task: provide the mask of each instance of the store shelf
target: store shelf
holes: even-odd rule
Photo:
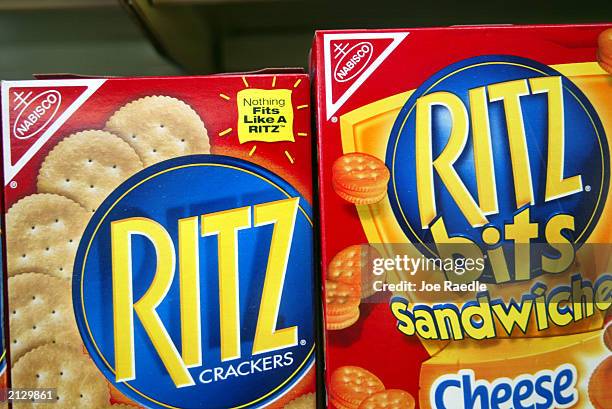
[[[317,0],[0,0],[0,43],[5,51],[0,62],[0,74],[5,78],[25,77],[32,72],[53,72],[68,69],[87,74],[134,75],[186,73],[195,74],[250,70],[273,66],[307,66],[307,58],[314,29],[372,28],[494,23],[561,23],[611,21],[612,17],[612,3],[608,0],[584,0],[578,8],[574,1],[560,0],[553,2],[526,0],[495,2],[484,0],[461,2],[454,0],[423,1],[417,0]],[[107,53],[113,53],[116,58],[106,58]]]
[[[500,23],[560,23],[605,21],[612,19],[612,3],[608,0],[585,1],[579,8],[573,1],[559,0],[554,3],[522,0],[495,2],[480,0],[465,2],[450,0],[439,0],[435,2],[398,0],[197,0],[121,0],[141,25],[163,55],[176,62],[188,72],[197,73],[255,69],[267,66],[306,66],[313,30],[318,29],[425,26],[464,24]]]
[[[43,8],[27,8],[19,9],[7,8],[7,4],[0,0],[0,80],[29,79],[33,74],[48,73],[72,73],[86,75],[175,75],[183,73],[176,65],[161,56],[151,45],[149,40],[129,16],[117,1],[113,0],[112,4],[92,7],[93,1],[80,1],[80,7],[62,7],[59,1],[51,0]],[[91,6],[83,7],[86,3]]]
[[[38,10],[61,9],[78,8],[101,7],[115,6],[118,2],[115,0],[0,0],[0,11],[5,10]]]

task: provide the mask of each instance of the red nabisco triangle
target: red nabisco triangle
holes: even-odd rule
[[[329,120],[335,113],[367,79],[406,37],[409,33],[386,32],[384,33],[359,33],[325,34],[323,38],[324,46],[325,79],[326,97],[326,115]]]
[[[4,164],[5,183],[8,184],[12,179],[48,140],[93,93],[104,83],[105,79],[72,79],[59,82],[40,80],[14,82],[8,81],[3,81],[1,90],[2,100],[2,113]]]

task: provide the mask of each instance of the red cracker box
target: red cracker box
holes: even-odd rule
[[[610,408],[612,328],[606,324],[612,298],[609,259],[610,230],[610,136],[612,132],[612,78],[609,72],[612,50],[610,24],[575,26],[486,26],[389,30],[317,31],[312,56],[317,112],[322,255],[325,318],[326,388],[328,408],[345,409],[397,407],[430,409],[517,408]]]
[[[0,391],[0,408],[6,408],[9,406],[6,402],[8,397],[4,393],[6,390],[7,382],[6,359],[6,353],[4,313],[5,306],[4,303],[4,287],[3,283],[4,271],[4,265],[5,265],[3,256],[0,253],[0,277],[3,277],[0,281],[0,318],[0,342]],[[4,239],[3,231],[0,231],[0,250],[2,246]]]
[[[251,74],[164,78],[56,79],[2,82],[2,130],[8,302],[8,366],[13,390],[23,392],[12,397],[14,407],[78,408],[274,408],[315,406],[315,350],[310,96],[309,77],[301,72],[268,72]]]

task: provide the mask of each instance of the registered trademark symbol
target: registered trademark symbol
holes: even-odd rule
[[[331,118],[331,122],[333,123],[337,123],[338,122],[338,118],[334,116],[334,117]]]
[[[591,190],[591,186],[590,185],[586,185],[585,187],[585,191],[588,192],[592,191]]]
[[[18,185],[16,181],[11,181],[9,185],[11,188],[15,189]]]
[[[301,341],[300,339],[300,344],[301,346],[305,346],[307,344],[306,340],[302,339]]]

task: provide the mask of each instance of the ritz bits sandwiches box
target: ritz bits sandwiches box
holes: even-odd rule
[[[302,408],[315,406],[315,351],[310,95],[309,76],[297,71],[267,71],[253,74],[198,77],[33,80],[2,83],[2,127],[8,299],[8,364],[12,388],[28,392],[13,399],[13,408],[120,409],[147,408]]]
[[[318,31],[312,56],[317,105],[320,198],[325,320],[326,390],[328,407],[338,409],[411,408],[432,409],[612,408],[612,327],[606,327],[612,298],[610,259],[612,200],[610,196],[610,149],[612,134],[612,75],[612,32],[609,24],[576,26],[489,26],[366,31]]]

